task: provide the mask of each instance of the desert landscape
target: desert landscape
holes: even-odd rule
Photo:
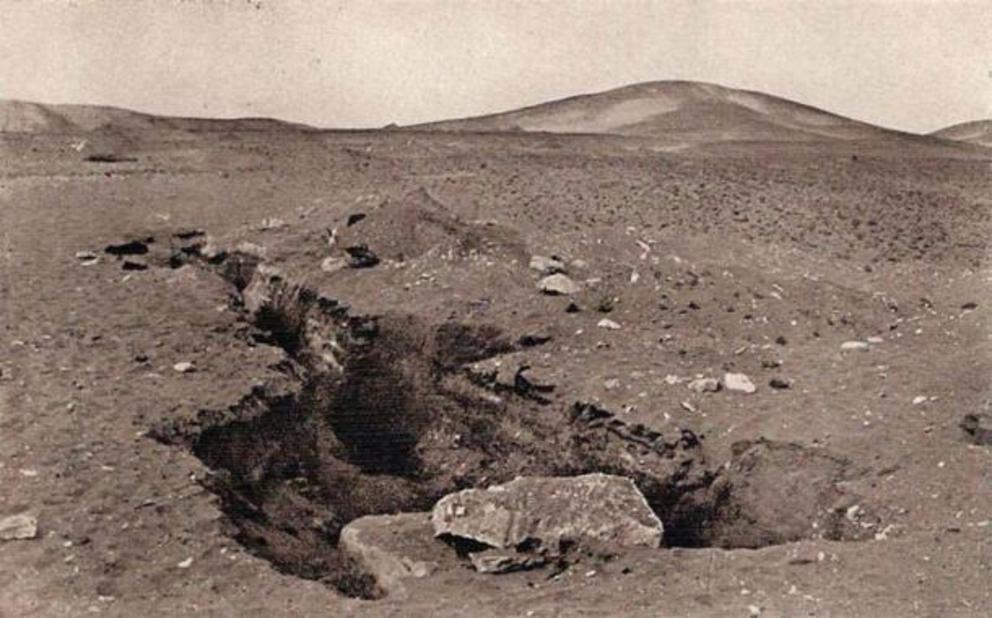
[[[988,119],[921,135],[889,130],[765,93],[690,81],[657,81],[484,116],[370,130],[332,130],[262,118],[220,120],[157,116],[113,108],[0,101],[0,351],[0,616],[579,616],[980,616],[992,614],[992,339],[990,335],[992,168]]]

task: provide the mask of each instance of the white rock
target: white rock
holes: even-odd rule
[[[6,517],[0,519],[0,540],[4,541],[13,540],[26,540],[36,538],[38,533],[36,517],[26,514],[19,514]]]
[[[868,351],[870,348],[870,343],[863,341],[849,341],[842,343],[841,348],[842,351]]]
[[[616,322],[606,318],[602,318],[597,324],[598,327],[607,329],[612,330],[617,330],[621,329],[621,325]]]
[[[914,405],[919,405],[926,402],[928,397],[920,395],[913,398],[912,403]]]
[[[173,367],[174,370],[180,373],[189,373],[195,371],[195,366],[193,362],[187,361],[182,361],[174,364]]]
[[[723,384],[729,390],[741,392],[747,394],[753,393],[756,391],[756,387],[747,375],[740,373],[727,373],[724,375]]]
[[[190,567],[193,563],[193,557],[189,557],[184,560],[179,562],[176,566],[181,569],[186,569]]]
[[[871,336],[866,339],[867,343],[872,344],[879,344],[884,342],[883,338],[879,336]]]
[[[540,291],[549,295],[570,295],[578,293],[581,289],[580,285],[565,275],[560,273],[556,273],[543,278],[537,284]]]

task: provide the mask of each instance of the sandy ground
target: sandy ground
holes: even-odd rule
[[[38,518],[38,538],[0,543],[0,616],[161,615],[797,616],[980,616],[992,614],[992,450],[969,444],[958,425],[964,415],[986,409],[992,365],[987,244],[992,198],[989,159],[962,152],[863,145],[753,146],[660,152],[648,141],[566,136],[244,132],[107,137],[109,145],[135,161],[85,162],[68,135],[0,138],[0,480],[0,517],[25,512]],[[192,261],[170,261],[194,229],[227,249],[244,244],[292,281],[350,306],[351,315],[401,315],[434,326],[450,322],[491,325],[512,340],[531,333],[552,336],[548,343],[516,352],[554,392],[534,413],[556,418],[576,402],[594,402],[631,424],[701,433],[706,459],[718,468],[737,441],[763,438],[824,450],[847,462],[845,517],[862,531],[857,540],[829,540],[812,529],[805,539],[752,549],[670,547],[622,552],[612,561],[580,563],[553,578],[543,570],[489,577],[460,567],[410,583],[406,598],[353,599],[324,583],[277,570],[251,544],[238,543],[229,508],[207,481],[215,472],[181,440],[162,440],[170,427],[195,432],[229,422],[251,389],[286,381],[287,352],[247,321],[230,280]],[[539,294],[528,259],[533,255],[560,255],[584,290],[574,299],[581,311],[565,312],[570,299]],[[757,392],[696,393],[668,377],[722,376],[728,371],[750,375]],[[346,243],[365,244],[383,260],[372,268],[321,269]],[[105,247],[149,237],[150,252],[133,259],[145,269],[127,270]],[[771,484],[761,499],[787,509],[790,498]],[[841,352],[843,342],[876,338],[867,351]],[[615,330],[596,326],[605,317],[621,326]],[[788,390],[770,387],[773,377],[789,382]]]

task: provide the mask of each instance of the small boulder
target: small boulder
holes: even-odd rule
[[[176,372],[183,373],[193,373],[196,369],[194,363],[187,361],[182,361],[174,364],[173,368]]]
[[[686,386],[691,390],[698,393],[709,392],[716,392],[720,390],[721,386],[719,380],[712,378],[698,378],[691,381]]]
[[[36,538],[38,533],[36,517],[23,513],[2,518],[0,518],[0,541],[19,540],[26,540]]]
[[[659,547],[663,533],[663,525],[632,481],[625,477],[595,473],[576,477],[520,477],[508,483],[483,489],[470,489],[451,494],[438,501],[433,510],[431,519],[436,537],[449,536],[467,539],[498,549],[512,549],[537,544],[543,551],[558,551],[563,541],[598,541],[624,546]]]
[[[753,393],[757,390],[755,386],[748,376],[742,373],[725,373],[723,383],[728,390],[741,392],[747,394]]]
[[[596,323],[598,327],[607,329],[612,330],[617,330],[621,329],[621,325],[614,321],[609,319],[603,318]]]
[[[352,521],[342,529],[339,540],[339,548],[375,579],[378,586],[389,595],[401,596],[405,593],[404,580],[428,577],[449,561],[453,567],[456,560],[449,556],[449,548],[433,539],[430,513],[400,513],[393,515],[380,515],[366,516]]]
[[[530,260],[528,267],[545,275],[551,275],[566,272],[564,263],[560,260],[554,257],[548,257],[537,255],[533,255]]]
[[[572,295],[578,293],[581,289],[580,285],[565,275],[560,273],[556,273],[542,278],[538,283],[538,289],[543,293],[549,295]]]

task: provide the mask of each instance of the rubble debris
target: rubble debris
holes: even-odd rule
[[[604,328],[610,330],[617,330],[621,329],[621,325],[615,321],[605,318],[603,318],[597,322],[597,327]]]
[[[148,245],[154,242],[154,237],[145,237],[147,238],[132,240],[117,244],[111,244],[106,246],[104,250],[106,253],[120,257],[127,255],[143,255],[148,253],[149,249]]]

